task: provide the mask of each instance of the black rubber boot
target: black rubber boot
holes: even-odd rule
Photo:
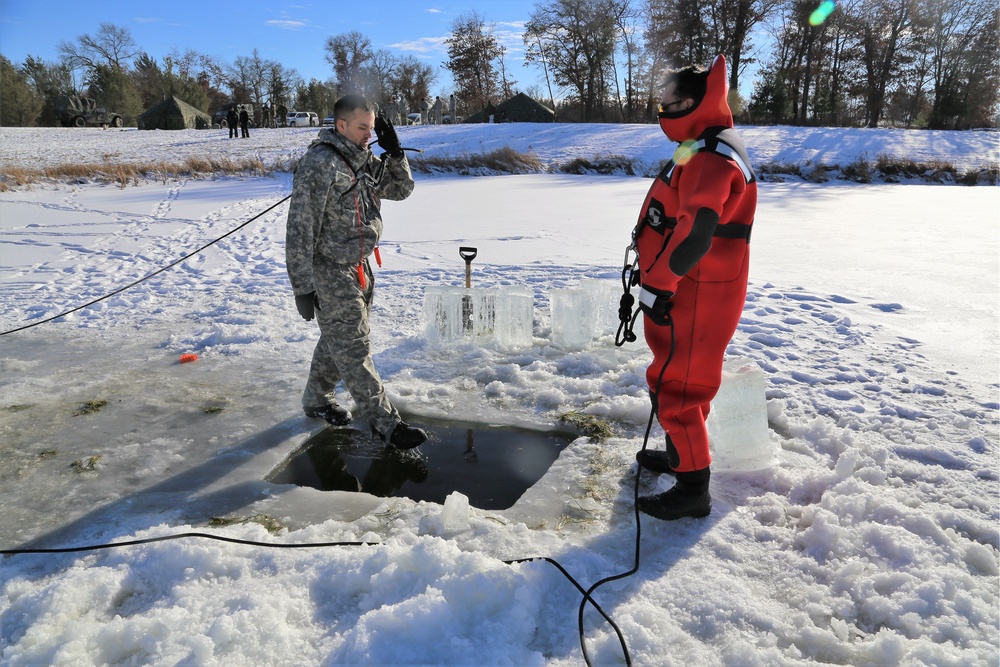
[[[652,472],[662,474],[676,475],[674,468],[680,465],[680,457],[669,435],[665,433],[665,450],[661,451],[657,450],[641,450],[636,455],[636,459],[640,466]],[[651,397],[655,404],[656,397],[651,392]]]
[[[675,520],[683,518],[698,518],[707,516],[711,513],[712,503],[709,491],[710,468],[692,472],[675,472],[677,483],[668,491],[652,496],[639,498],[637,508],[644,513],[662,520]]]
[[[636,460],[641,467],[651,472],[659,474],[676,475],[676,472],[670,467],[671,457],[668,452],[660,450],[640,450],[636,455]]]
[[[322,418],[332,425],[339,426],[344,426],[351,422],[352,418],[350,411],[334,403],[321,406],[304,408],[305,415],[310,418]]]

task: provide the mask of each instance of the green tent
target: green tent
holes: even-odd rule
[[[506,122],[554,122],[556,116],[552,110],[523,93],[519,93],[513,97],[497,105],[494,109],[489,108],[467,118],[462,122],[469,123],[480,123],[489,122],[489,116],[493,114],[495,123]]]
[[[172,96],[151,107],[138,117],[138,128],[150,130],[154,129],[169,130],[192,129],[210,129],[212,125],[212,117],[176,97]]]

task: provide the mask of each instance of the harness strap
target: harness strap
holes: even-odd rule
[[[672,293],[659,291],[644,285],[640,287],[638,307],[633,315],[632,308],[636,300],[630,293],[630,287],[640,284],[638,268],[638,254],[630,263],[630,254],[636,252],[639,233],[648,225],[648,214],[641,217],[632,231],[632,243],[626,248],[624,268],[622,272],[623,294],[620,304],[619,315],[620,324],[615,342],[617,347],[637,339],[632,330],[639,311],[646,312],[657,324],[673,324],[670,315]],[[732,128],[715,127],[707,129],[695,142],[680,144],[669,162],[664,165],[658,177],[669,186],[675,169],[680,164],[686,163],[697,152],[707,150],[731,161],[739,168],[747,184],[756,182],[756,177],[751,167],[741,141]],[[752,224],[732,222],[716,226],[712,234],[714,238],[741,239],[750,242]],[[654,229],[661,234],[676,227],[677,222],[675,218],[667,217]],[[738,145],[733,145],[726,137]],[[660,252],[666,249],[665,243]]]
[[[742,172],[747,183],[754,181],[754,176],[753,172],[743,159],[741,155],[730,145],[722,140],[718,140],[713,152],[715,152],[735,162]],[[705,144],[704,140],[698,143]]]
[[[681,144],[675,152],[672,158],[664,167],[658,177],[669,184],[676,166],[685,162],[696,153],[706,149],[734,162],[741,171],[747,183],[756,182],[755,174],[749,165],[744,152],[726,140],[726,136],[732,133],[732,128],[710,128],[694,142]]]
[[[653,322],[659,325],[664,325],[668,323],[673,305],[672,299],[675,293],[667,290],[661,290],[645,285],[641,285],[639,295],[639,308],[648,315]]]
[[[366,289],[366,283],[364,269],[363,267],[365,262],[364,252],[363,229],[363,223],[358,195],[355,189],[361,179],[358,178],[357,173],[346,156],[335,146],[331,144],[325,144],[337,154],[351,172],[352,182],[351,186],[345,191],[344,196],[353,191],[354,201],[359,234],[359,263],[357,267],[357,271],[358,279],[362,289]],[[381,266],[381,259],[377,245],[374,249],[378,265]]]
[[[713,234],[714,237],[732,239],[741,239],[746,240],[749,244],[752,229],[752,225],[740,223],[726,223],[717,225]]]

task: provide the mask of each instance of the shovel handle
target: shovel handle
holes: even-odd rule
[[[459,247],[459,255],[465,260],[466,266],[466,288],[471,288],[471,262],[477,255],[477,248],[473,247]]]

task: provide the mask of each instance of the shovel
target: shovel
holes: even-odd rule
[[[471,261],[477,257],[477,248],[473,247],[460,247],[459,250],[460,257],[465,261],[466,266],[465,285],[466,289],[471,289]],[[471,293],[463,296],[462,310],[463,330],[469,332],[473,330],[472,307]]]

